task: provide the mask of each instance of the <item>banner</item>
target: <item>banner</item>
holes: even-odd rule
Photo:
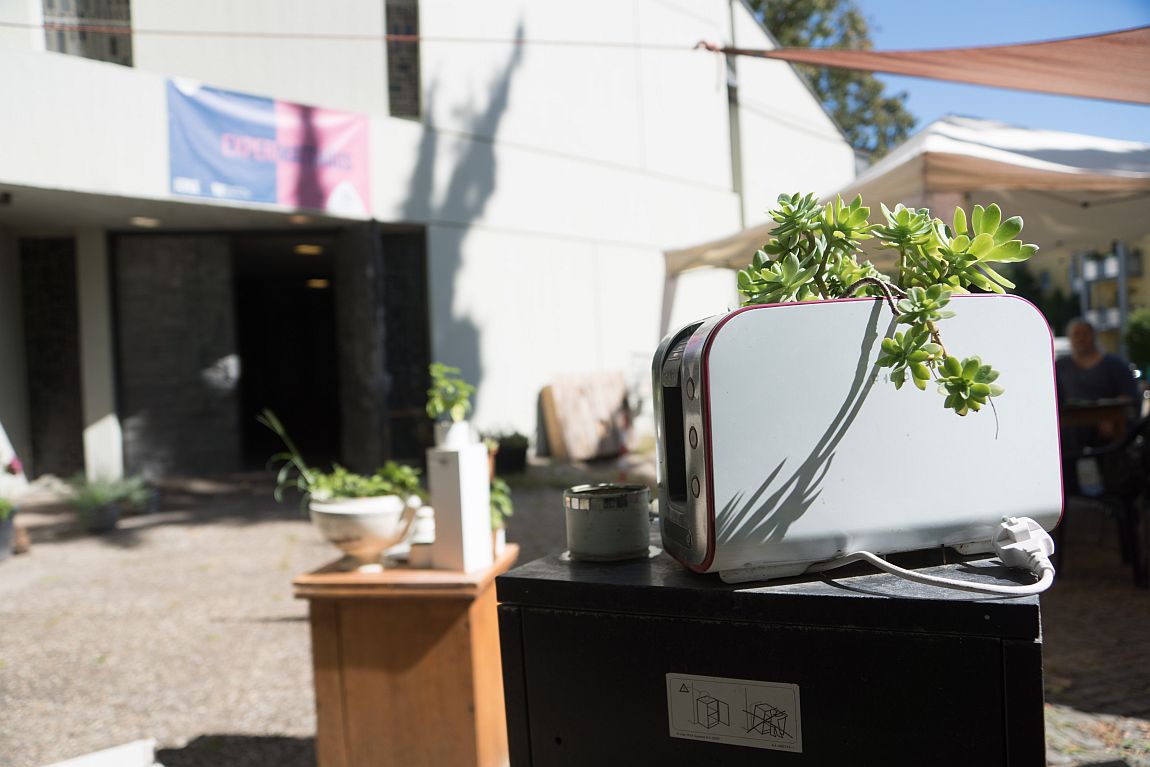
[[[171,190],[173,194],[308,208],[344,215],[368,217],[370,209],[368,117],[361,115],[306,106],[209,87],[183,80],[167,81]]]

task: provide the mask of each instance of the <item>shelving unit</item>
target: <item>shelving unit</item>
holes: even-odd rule
[[[1115,242],[1110,252],[1099,258],[1093,253],[1082,252],[1074,254],[1071,264],[1071,289],[1079,295],[1080,313],[1098,332],[1117,331],[1119,351],[1125,357],[1123,336],[1129,309],[1129,278],[1142,276],[1141,251],[1130,252],[1123,242]],[[1095,296],[1095,287],[1113,283],[1115,295],[1114,303],[1105,303]]]

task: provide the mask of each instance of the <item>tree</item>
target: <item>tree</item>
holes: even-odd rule
[[[916,120],[905,108],[907,94],[903,92],[890,96],[884,94],[882,85],[871,73],[844,69],[822,68],[799,64],[797,68],[844,131],[853,147],[878,158],[903,141],[914,126]],[[819,47],[853,49],[870,49],[872,45],[867,21],[852,0],[749,0],[750,5],[783,47]]]

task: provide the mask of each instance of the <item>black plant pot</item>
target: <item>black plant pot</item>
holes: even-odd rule
[[[87,512],[85,518],[87,530],[92,533],[105,533],[116,529],[122,511],[117,503],[110,503]]]
[[[7,559],[12,554],[14,531],[14,520],[16,515],[15,510],[0,521],[0,561]]]
[[[527,446],[507,446],[501,445],[495,456],[495,470],[497,475],[517,474],[522,473],[526,470],[526,464]]]

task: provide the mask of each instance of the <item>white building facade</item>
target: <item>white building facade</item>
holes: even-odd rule
[[[843,136],[789,64],[743,59],[734,64],[693,46],[703,38],[754,48],[775,45],[740,0],[591,0],[582,3],[439,0],[130,0],[0,0],[0,333],[0,421],[34,472],[186,474],[228,471],[255,464],[273,446],[253,418],[263,406],[277,410],[300,442],[353,466],[371,466],[389,455],[414,456],[427,435],[421,409],[427,361],[453,363],[478,387],[474,420],[480,428],[536,434],[538,392],[559,374],[607,370],[642,371],[659,340],[664,280],[663,251],[725,235],[757,221],[780,192],[834,190],[853,178],[855,156]],[[181,187],[174,88],[197,92],[191,81],[235,94],[357,117],[366,137],[356,160],[367,169],[358,205],[309,204],[300,189],[296,202],[255,200]],[[673,322],[722,310],[736,301],[730,271],[689,274],[676,293]]]

